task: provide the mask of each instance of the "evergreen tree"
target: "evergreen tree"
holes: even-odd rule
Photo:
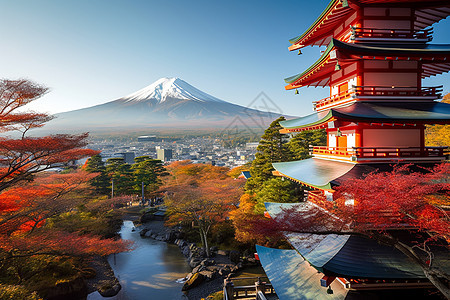
[[[130,195],[133,191],[133,186],[134,180],[133,175],[130,164],[125,163],[124,159],[119,157],[114,157],[116,158],[111,158],[106,161],[106,172],[110,179],[114,181],[114,196],[123,195]]]
[[[106,195],[110,193],[111,186],[109,177],[107,176],[106,171],[105,164],[102,160],[101,155],[97,154],[88,159],[85,166],[85,170],[90,173],[99,173],[98,176],[90,180],[90,185],[94,188],[96,193],[103,195]]]
[[[160,160],[151,159],[149,156],[141,156],[135,158],[135,163],[131,166],[133,174],[133,188],[134,192],[140,194],[142,191],[142,181],[144,184],[144,192],[147,197],[153,192],[157,190],[162,183],[160,179],[161,176],[164,176],[169,174],[164,167],[162,161]]]
[[[302,190],[299,185],[294,183],[289,180],[284,180],[278,177],[273,177],[264,182],[261,188],[256,194],[255,199],[256,199],[255,212],[260,214],[264,213],[265,209],[264,203],[267,202],[285,203],[294,202],[299,202],[302,196],[300,193]]]
[[[321,130],[303,131],[298,133],[292,137],[288,143],[288,147],[291,152],[293,156],[293,160],[300,160],[305,159],[310,157],[309,152],[309,145],[320,146],[325,146],[327,141],[326,131],[322,129]]]
[[[288,140],[288,136],[280,133],[281,125],[278,123],[286,119],[282,116],[271,123],[268,129],[266,129],[260,140],[259,145],[257,148],[257,152],[250,168],[251,178],[248,179],[246,183],[245,190],[250,193],[255,193],[260,190],[265,181],[273,177],[272,172],[274,169],[271,164],[275,162],[291,161],[293,156],[287,144]]]

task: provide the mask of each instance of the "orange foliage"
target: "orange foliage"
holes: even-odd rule
[[[277,241],[280,237],[279,233],[272,230],[263,231],[264,228],[271,228],[273,221],[260,214],[255,213],[255,209],[256,201],[253,195],[247,194],[243,194],[240,199],[239,207],[230,212],[230,218],[233,222],[233,225],[235,229],[235,238],[239,241],[245,243],[256,243],[262,245],[270,245],[271,242]]]
[[[386,232],[392,229],[410,228],[427,233],[435,240],[440,239],[450,240],[450,218],[447,212],[450,194],[450,163],[443,163],[428,172],[410,172],[409,166],[397,167],[391,172],[381,172],[368,174],[365,178],[348,180],[337,188],[334,206],[327,211],[319,207],[312,207],[304,211],[292,210],[286,211],[275,218],[275,222],[271,224],[274,230],[288,230],[311,233],[318,232],[335,232],[360,233],[370,235],[375,232]],[[354,206],[345,202],[350,199],[354,200]]]
[[[55,167],[64,166],[75,160],[98,153],[99,152],[84,148],[87,144],[87,134],[73,135],[62,134],[40,137],[26,137],[29,129],[43,126],[52,117],[46,114],[27,111],[16,111],[21,107],[39,98],[47,92],[47,88],[27,80],[4,80],[0,81],[0,132],[15,131],[21,132],[20,138],[0,137],[0,249],[16,253],[20,255],[31,255],[50,252],[54,253],[83,255],[96,253],[102,255],[124,250],[127,246],[120,241],[104,240],[97,237],[77,235],[53,231],[45,227],[45,220],[51,217],[71,210],[84,199],[83,191],[88,188],[87,182],[97,175],[84,172],[78,172],[67,174],[49,174],[37,176],[41,172]]]
[[[168,208],[169,216],[168,223],[174,225],[180,222],[195,222],[199,227],[200,233],[207,252],[209,251],[207,244],[207,235],[213,224],[220,222],[225,221],[230,211],[237,206],[239,197],[242,193],[242,183],[227,176],[229,169],[227,168],[203,164],[192,164],[188,161],[171,163],[166,169],[173,175],[166,178],[165,185],[161,188],[166,191],[166,198],[165,203]]]

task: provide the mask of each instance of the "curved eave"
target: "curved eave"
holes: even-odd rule
[[[324,287],[320,284],[323,274],[319,273],[295,250],[274,249],[256,245],[256,249],[262,265],[279,299],[327,299],[329,298]],[[332,299],[339,300],[344,300],[349,290],[345,288],[336,280],[331,283],[330,287],[333,291]],[[352,296],[356,293],[352,291]]]
[[[349,7],[343,7],[341,0],[332,0],[325,9],[312,25],[301,35],[297,37],[291,39],[288,41],[292,44],[289,48],[290,52],[304,47],[310,45],[322,45],[327,43],[330,39],[335,28],[339,26],[342,22],[353,10]]]
[[[348,172],[355,166],[354,164],[335,161],[330,161],[312,158],[308,159],[288,162],[272,163],[275,170],[282,176],[290,179],[296,182],[318,189],[332,191],[331,183],[330,182],[344,175]]]
[[[325,191],[334,191],[331,186],[331,183],[327,183],[326,185],[315,185],[308,182],[306,181],[308,180],[300,180],[296,178],[282,173],[283,172],[277,171],[277,176],[280,176],[288,179],[302,185],[312,188]]]
[[[292,45],[289,48],[290,51],[294,51],[309,45],[322,45],[328,43],[335,28],[355,10],[349,6],[343,8],[342,1],[338,0],[332,0],[321,14],[311,26],[301,35],[289,40]],[[450,13],[450,4],[446,1],[425,1],[421,0],[417,1],[405,0],[385,1],[376,1],[372,0],[368,1],[360,0],[357,3],[350,0],[348,2],[354,5],[376,6],[383,5],[385,6],[402,7],[406,6],[415,8],[415,14],[414,29],[423,29],[432,25],[446,18]]]
[[[352,121],[356,121],[368,123],[384,122],[389,123],[439,124],[450,124],[450,104],[432,101],[415,103],[403,102],[369,102],[358,101],[348,106],[331,109],[325,114],[321,112],[317,112],[307,116],[279,122],[283,129],[282,133],[286,133],[307,130],[317,129],[325,127],[327,123],[335,120]]]
[[[284,79],[287,84],[284,89],[289,90],[311,85],[316,86],[328,86],[331,74],[335,71],[335,57],[339,57],[339,63],[341,66],[356,59],[362,59],[364,56],[371,58],[395,60],[408,60],[412,59],[421,61],[423,68],[422,77],[427,77],[447,72],[450,70],[450,44],[403,45],[380,45],[376,46],[364,44],[359,44],[347,43],[334,39],[332,39],[324,52],[317,61],[302,73]]]
[[[322,116],[318,113],[316,113],[303,117],[284,121],[280,121],[280,125],[285,129],[289,130],[298,129],[319,129],[324,125],[332,120],[333,113],[331,109],[326,115]]]
[[[381,55],[385,55],[390,56],[395,55],[399,57],[422,57],[445,56],[450,55],[450,44],[437,44],[401,45],[397,45],[387,44],[374,46],[374,45],[361,44],[349,43],[343,42],[339,40],[333,39],[332,42],[333,45],[340,50],[345,50],[351,54],[363,54],[372,56]]]
[[[299,82],[310,76],[316,72],[322,67],[331,59],[330,57],[330,53],[333,49],[334,45],[333,41],[329,43],[329,44],[324,52],[317,61],[306,70],[303,73],[289,77],[284,79],[287,84],[289,85],[285,86],[285,89],[288,90],[300,87],[301,85]]]
[[[404,122],[422,124],[448,124],[450,121],[450,104],[432,101],[428,102],[411,103],[399,102],[395,103],[389,102],[377,102],[373,103],[360,101],[346,107],[331,109],[332,116],[338,119],[353,121],[372,122],[393,122],[400,123]]]

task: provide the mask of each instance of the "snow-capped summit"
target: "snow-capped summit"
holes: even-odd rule
[[[211,129],[218,128],[233,128],[237,127],[246,128],[264,128],[280,115],[279,114],[261,111],[227,102],[205,93],[182,80],[178,78],[162,78],[148,86],[127,96],[101,104],[81,109],[58,114],[56,119],[49,122],[45,128],[59,132],[76,131],[83,131],[96,132],[105,131],[118,132],[118,130],[145,130],[153,128],[173,128],[180,129],[207,128]]]
[[[224,101],[214,97],[204,92],[203,92],[184,81],[175,77],[170,78],[164,77],[166,78],[161,78],[148,86],[140,90],[122,98],[125,102],[137,102],[155,99],[160,103],[164,102],[167,98],[183,99],[204,102],[208,101],[217,102],[224,102]]]

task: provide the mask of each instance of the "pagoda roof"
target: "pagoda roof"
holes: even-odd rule
[[[300,74],[285,78],[285,82],[289,84],[284,87],[288,90],[310,85],[317,86],[325,86],[329,85],[331,75],[335,70],[336,64],[344,65],[357,59],[400,60],[420,60],[423,67],[422,78],[428,77],[450,71],[450,44],[387,44],[375,45],[347,43],[334,39],[332,39],[326,49],[317,61],[306,70]]]
[[[280,175],[302,184],[315,188],[331,191],[335,186],[339,186],[347,180],[363,178],[368,174],[374,172],[392,172],[394,164],[390,163],[358,164],[353,164],[349,162],[344,162],[333,160],[326,160],[318,158],[310,158],[303,160],[272,164]],[[424,172],[435,167],[435,163],[424,162],[422,163],[417,163],[407,166],[411,172]],[[271,207],[272,213],[276,213],[276,208]]]
[[[351,163],[336,161],[331,161],[314,158],[309,158],[309,159],[287,162],[272,163],[273,167],[283,176],[297,182],[316,188],[324,190],[332,190],[331,181],[335,180],[349,172],[356,165]]]
[[[277,295],[280,300],[297,299],[330,299],[330,295],[328,295],[326,289],[320,285],[320,281],[323,275],[314,268],[295,250],[291,250],[275,249],[256,245],[256,250],[263,268],[276,292]],[[334,281],[330,284],[333,291],[332,299],[345,299],[348,292],[339,282]]]
[[[333,31],[345,21],[358,7],[365,6],[377,6],[386,5],[396,7],[415,7],[415,18],[414,25],[415,29],[424,29],[441,20],[446,18],[450,13],[450,4],[446,1],[404,0],[347,0],[349,5],[343,6],[342,0],[331,0],[327,7],[308,29],[302,35],[288,40],[292,45],[289,47],[290,51],[299,49],[309,45],[317,45],[321,46],[330,42],[333,35]]]
[[[307,233],[285,232],[284,234],[290,243],[302,256],[306,260],[320,272],[330,275],[349,278],[384,279],[419,279],[426,278],[421,268],[400,251],[393,247],[381,244],[373,240],[360,236],[348,234],[331,234],[325,235],[321,234]],[[294,209],[305,210],[305,207],[310,207],[308,202],[300,203],[265,203],[267,211],[271,217],[276,217],[283,210],[290,210]],[[436,249],[436,263],[445,271],[450,270],[450,260],[445,249],[440,250]]]
[[[349,7],[343,7],[342,2],[338,0],[332,0],[322,13],[310,27],[300,36],[290,39],[289,42],[293,45],[288,48],[292,51],[302,48],[309,45],[325,45],[329,43],[331,39],[333,31],[339,24],[343,23],[354,10]]]
[[[336,120],[355,121],[371,123],[400,123],[445,124],[450,122],[450,104],[433,101],[421,102],[383,102],[357,101],[348,106],[335,108],[322,112],[317,112],[307,116],[279,122],[281,126],[289,131],[298,131],[322,128],[329,122]]]

